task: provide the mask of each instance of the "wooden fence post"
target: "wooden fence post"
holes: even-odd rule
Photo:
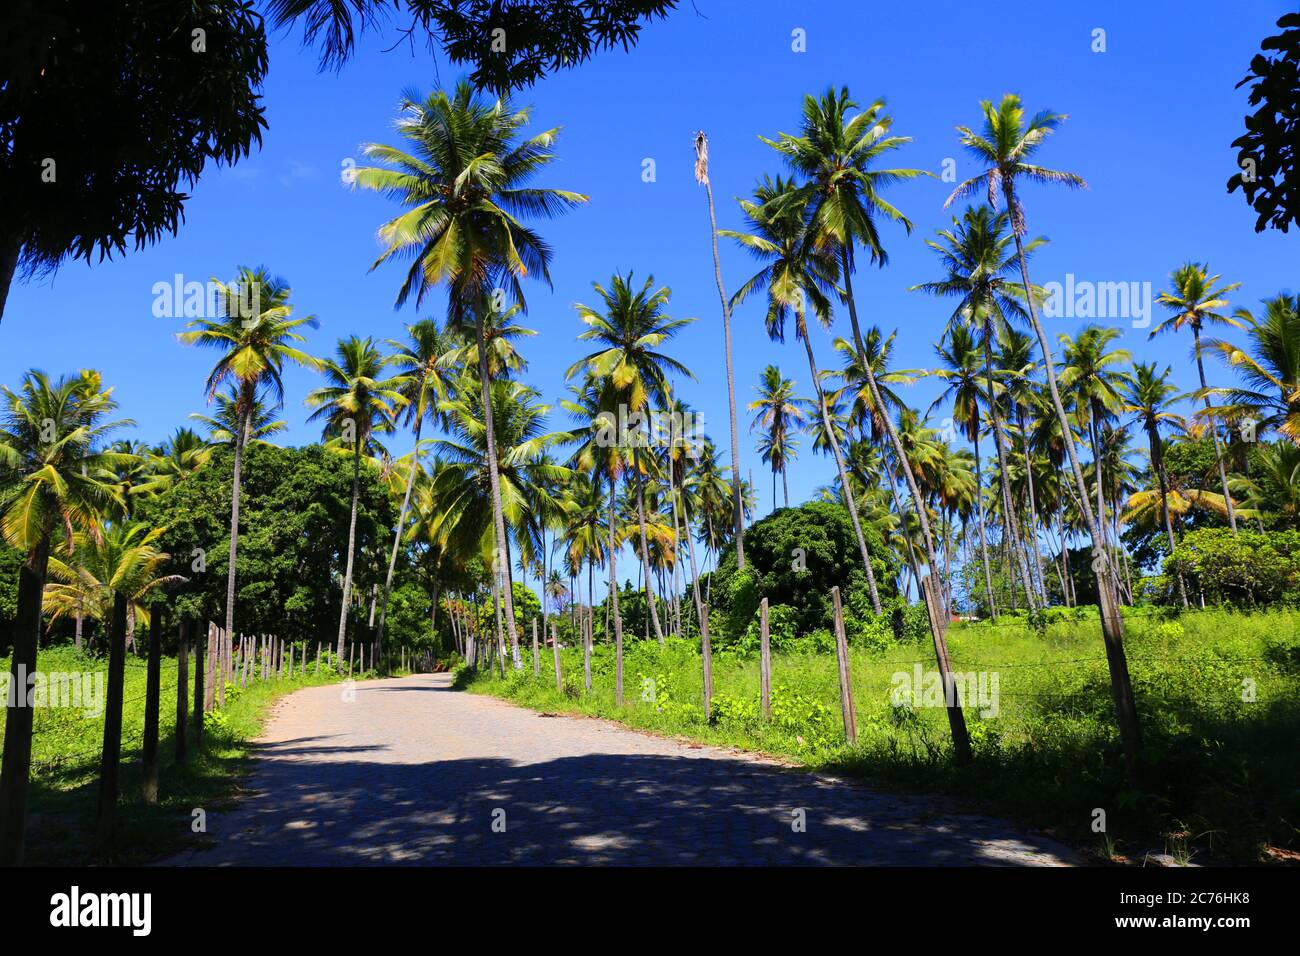
[[[215,685],[217,678],[217,670],[216,666],[218,649],[217,630],[213,623],[209,622],[206,660],[205,699],[204,704],[205,712],[213,709],[215,701]]]
[[[201,747],[206,698],[205,683],[205,670],[206,666],[205,641],[199,629],[196,625],[193,630],[199,634],[194,651],[194,681],[193,704],[194,737],[196,747]]]
[[[593,609],[588,608],[584,616],[583,657],[584,679],[585,691],[590,692],[592,688],[591,665],[591,652],[593,636]]]
[[[190,638],[191,619],[183,614],[180,619],[177,658],[177,692],[176,721],[174,733],[177,764],[186,764],[186,729],[188,710],[188,646]]]
[[[771,720],[771,661],[768,600],[765,596],[760,603],[760,668],[761,690],[761,707],[764,720]]]
[[[703,611],[701,622],[701,642],[703,673],[703,692],[704,714],[706,723],[710,721],[711,715],[711,703],[713,692],[711,640],[708,625],[708,606],[703,604]]]
[[[552,621],[550,626],[553,652],[553,658],[555,679],[557,692],[563,694],[563,687],[558,638],[554,621]]]
[[[539,642],[538,631],[538,621],[535,616],[532,622],[532,647],[533,667],[535,675],[540,675]]]
[[[847,640],[844,626],[843,613],[839,588],[835,585],[832,589],[836,646],[843,720],[847,740],[851,746],[856,743],[856,725],[852,693]]]
[[[316,646],[315,675],[319,677],[321,658],[321,646],[319,640]]]

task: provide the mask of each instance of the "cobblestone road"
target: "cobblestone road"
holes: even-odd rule
[[[280,700],[268,724],[252,771],[234,810],[210,814],[203,843],[167,863],[199,865],[492,864],[637,864],[1066,865],[1077,862],[1073,852],[1043,837],[1025,835],[1001,820],[955,812],[939,798],[884,793],[783,768],[775,763],[724,750],[665,740],[597,720],[543,715],[495,699],[451,691],[447,674],[356,683],[355,700],[345,703],[341,684],[307,689]],[[801,833],[793,825],[800,809],[807,826]]]

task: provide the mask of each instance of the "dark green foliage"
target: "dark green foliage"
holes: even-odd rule
[[[349,457],[314,445],[296,448],[250,445],[245,454],[237,567],[236,626],[242,634],[272,634],[311,645],[336,631],[349,515],[352,463]],[[173,556],[168,571],[188,576],[191,582],[177,591],[178,610],[205,619],[220,620],[224,614],[232,455],[222,448],[207,467],[160,498],[143,500],[138,507],[140,518],[166,529],[160,544]],[[376,471],[363,465],[357,516],[357,556],[354,587],[359,603],[354,604],[349,633],[360,640],[368,635],[369,600],[377,583],[380,587],[396,511]],[[397,643],[415,639],[427,630],[428,600],[418,614],[400,612],[389,632]],[[399,559],[397,591],[410,581],[408,565]],[[198,571],[196,549],[203,550],[204,567]],[[405,630],[418,619],[421,625],[412,633]]]
[[[866,599],[867,584],[849,515],[840,504],[815,500],[795,508],[782,508],[745,530],[746,567],[743,573],[736,570],[734,550],[725,550],[712,583],[714,606],[724,622],[725,632],[713,636],[722,647],[742,639],[755,619],[761,597],[768,597],[769,606],[784,605],[794,613],[793,627],[803,633],[832,627],[831,587],[839,585],[847,603]],[[896,556],[886,549],[876,529],[864,523],[863,529],[882,599],[894,594],[898,568]]]
[[[128,3],[105,3],[100,0],[9,0],[0,7],[0,61],[5,64],[0,103],[0,207],[5,210],[0,246],[0,312],[11,254],[32,271],[54,267],[67,256],[89,260],[142,247],[177,229],[190,188],[209,162],[230,163],[247,154],[265,126],[260,88],[268,65],[264,25],[251,0],[138,0]],[[194,31],[203,30],[200,52]],[[52,181],[47,160],[54,160]]]
[[[1235,536],[1227,528],[1192,530],[1180,540],[1171,560],[1166,562],[1165,573],[1167,578],[1179,567],[1187,577],[1191,588],[1202,592],[1207,603],[1222,604],[1250,607],[1282,603],[1293,604],[1300,599],[1300,531],[1259,532],[1240,529]]]
[[[1270,226],[1285,233],[1300,217],[1300,163],[1296,160],[1295,145],[1300,139],[1300,13],[1289,13],[1276,21],[1282,32],[1263,41],[1260,52],[1252,60],[1249,73],[1237,86],[1251,84],[1249,103],[1257,111],[1245,117],[1246,132],[1231,144],[1239,150],[1237,162],[1254,164],[1249,177],[1244,168],[1228,181],[1229,193],[1241,187],[1247,200],[1258,214],[1255,230],[1259,232]]]
[[[353,52],[355,35],[376,24],[392,10],[403,27],[422,32],[429,46],[438,41],[451,63],[474,65],[470,77],[476,86],[499,94],[531,84],[551,72],[581,64],[597,51],[609,48],[630,49],[638,40],[642,22],[665,16],[676,4],[676,0],[603,0],[599,3],[562,0],[353,0],[349,4],[322,0],[271,0],[268,11],[275,26],[302,21],[306,42],[322,41],[322,66],[340,66]],[[508,43],[496,44],[497,37],[508,37]]]
[[[23,558],[22,552],[0,542],[0,653],[7,653],[10,648],[10,634],[17,612],[18,580]]]

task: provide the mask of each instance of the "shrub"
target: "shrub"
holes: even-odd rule
[[[1204,593],[1206,602],[1245,606],[1293,603],[1300,594],[1300,531],[1257,532],[1241,529],[1234,535],[1229,529],[1209,528],[1188,532],[1165,563],[1165,576],[1170,577],[1179,570]]]

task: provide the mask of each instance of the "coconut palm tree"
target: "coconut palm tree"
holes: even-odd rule
[[[447,326],[454,330],[475,329],[480,407],[484,410],[493,525],[497,547],[504,547],[506,529],[497,469],[486,319],[490,311],[506,308],[506,298],[526,309],[521,279],[530,274],[549,283],[550,247],[522,219],[551,218],[587,200],[582,194],[528,185],[535,175],[555,159],[551,149],[559,128],[548,129],[526,138],[521,135],[531,116],[528,108],[516,110],[508,99],[484,100],[462,79],[451,95],[437,90],[425,98],[410,90],[403,96],[397,128],[413,152],[375,143],[364,147],[365,155],[386,165],[356,169],[355,185],[388,194],[410,209],[381,226],[379,235],[386,248],[370,269],[404,254],[413,259],[395,301],[399,308],[413,292],[417,308],[432,287],[447,286]],[[504,590],[507,624],[514,644],[518,643],[510,588]]]
[[[1011,318],[1023,319],[1025,312],[1019,301],[1025,298],[1024,286],[1010,281],[1007,276],[1017,267],[1018,256],[1007,230],[1010,216],[1006,211],[997,214],[988,206],[968,207],[960,219],[954,217],[951,230],[938,230],[938,240],[927,240],[927,245],[937,253],[946,273],[943,279],[910,287],[937,296],[958,300],[944,333],[960,323],[981,332],[985,383],[985,407],[989,415],[997,457],[1002,510],[1008,517],[1011,549],[1025,587],[1026,598],[1032,611],[1037,605],[1027,553],[1029,549],[1020,538],[1015,506],[1008,484],[1008,463],[999,405],[995,398],[993,348]],[[1027,256],[1046,240],[1039,238],[1024,245]]]
[[[847,474],[842,451],[842,441],[835,428],[807,328],[805,309],[810,308],[824,328],[831,323],[831,298],[837,267],[834,257],[817,249],[808,228],[810,212],[809,192],[778,176],[774,179],[765,178],[756,188],[753,199],[739,201],[751,232],[723,231],[754,255],[763,266],[739,288],[732,300],[736,306],[755,291],[764,292],[768,303],[764,322],[770,339],[784,342],[786,322],[793,315],[796,339],[804,345],[822,428],[822,438],[835,460],[842,490],[867,578],[873,609],[879,614],[881,605],[870,555]]]
[[[957,126],[961,144],[983,167],[977,174],[960,183],[946,201],[945,206],[984,187],[990,207],[1002,203],[1010,215],[1023,289],[1034,290],[1028,271],[1027,226],[1018,186],[1025,182],[1081,188],[1087,183],[1075,173],[1050,169],[1030,160],[1066,117],[1044,110],[1028,118],[1018,95],[1006,94],[996,106],[992,101],[981,101],[982,127],[979,133],[966,126]],[[1091,506],[1073,434],[1059,391],[1050,342],[1040,320],[1034,295],[1025,298],[1030,324],[1038,340],[1052,406],[1059,423],[1081,511],[1094,547],[1094,571],[1098,577],[1099,606],[1117,721],[1122,736],[1129,780],[1138,785],[1141,777],[1141,732],[1123,645],[1123,623],[1118,611],[1117,571],[1107,559],[1101,525]]]
[[[22,552],[10,669],[12,687],[24,687],[27,675],[37,672],[37,653],[47,573],[58,530],[69,543],[76,532],[94,529],[101,516],[124,506],[119,492],[109,477],[118,457],[102,448],[109,434],[132,421],[108,419],[118,406],[96,372],[87,371],[52,382],[43,372],[28,371],[18,392],[2,387],[3,407],[0,411],[0,535],[6,543]],[[30,773],[33,709],[14,699],[6,714],[2,763],[0,767],[0,866],[18,866],[23,856],[27,786]]]
[[[812,244],[837,256],[844,284],[842,299],[847,304],[855,349],[865,355],[867,350],[858,317],[852,282],[858,246],[865,248],[871,261],[883,267],[888,261],[877,223],[881,217],[901,224],[910,234],[911,222],[882,195],[885,186],[929,174],[921,170],[906,168],[879,169],[875,163],[911,140],[891,134],[893,119],[884,113],[884,99],[879,99],[850,117],[859,104],[850,98],[847,88],[831,89],[820,98],[805,96],[800,136],[782,133],[776,141],[766,139],[807,182],[803,190],[808,207],[808,226]],[[937,571],[933,537],[914,471],[906,456],[891,418],[887,414],[881,417],[890,444],[899,461],[919,522],[929,567]],[[964,761],[969,755],[968,738],[959,708],[948,708],[957,757]],[[862,369],[874,407],[886,407],[872,366],[866,362]],[[931,621],[938,647],[942,644],[946,619]]]
[[[1122,411],[1134,415],[1148,436],[1150,463],[1157,481],[1160,498],[1160,510],[1170,554],[1175,550],[1176,542],[1169,505],[1170,484],[1164,458],[1164,443],[1159,429],[1163,426],[1181,427],[1183,419],[1167,409],[1181,397],[1177,388],[1169,381],[1170,367],[1159,373],[1155,363],[1136,363],[1131,376],[1122,382],[1124,400]],[[1178,592],[1183,608],[1188,606],[1185,582],[1180,569],[1177,575]]]
[[[1247,388],[1212,390],[1226,394],[1228,402],[1208,410],[1219,417],[1248,415],[1256,424],[1256,431],[1275,429],[1294,443],[1300,443],[1300,295],[1281,293],[1263,301],[1265,312],[1262,319],[1258,319],[1246,308],[1236,309],[1233,317],[1244,326],[1248,341],[1244,348],[1216,339],[1205,340],[1203,346],[1219,354],[1220,358],[1246,380]]]
[[[344,652],[355,555],[356,528],[362,456],[374,452],[373,435],[392,431],[396,415],[409,401],[401,391],[402,381],[395,377],[383,378],[389,362],[370,337],[363,339],[352,336],[337,343],[335,359],[325,359],[321,364],[327,384],[310,392],[305,402],[313,411],[308,421],[325,421],[323,436],[338,443],[339,450],[350,451],[353,461],[350,513],[345,568],[336,652],[341,659]]]
[[[451,384],[448,369],[439,362],[451,350],[448,339],[434,319],[424,319],[406,327],[407,337],[404,341],[388,340],[387,344],[393,351],[387,363],[399,372],[395,384],[405,400],[403,424],[413,429],[414,448],[412,462],[407,474],[393,545],[390,552],[380,606],[376,642],[382,647],[392,582],[401,540],[404,534],[413,491],[420,468],[421,434],[426,418],[437,416],[438,405],[448,397]]]
[[[637,507],[642,568],[650,618],[658,641],[665,640],[651,587],[649,554],[645,517],[644,477],[654,458],[641,454],[648,441],[647,432],[637,425],[624,434],[625,424],[645,417],[651,409],[667,403],[669,390],[667,373],[693,378],[691,371],[658,349],[694,319],[673,319],[664,313],[671,294],[666,286],[653,289],[653,275],[638,289],[633,289],[631,272],[626,278],[615,273],[607,290],[596,282],[593,286],[602,301],[603,312],[580,303],[574,305],[587,328],[578,339],[596,343],[599,348],[578,360],[565,372],[568,379],[585,370],[609,382],[610,398],[618,402],[615,441],[631,445],[638,502]]]
[[[1247,508],[1276,515],[1284,527],[1300,528],[1300,447],[1288,441],[1260,444],[1254,458],[1254,467],[1250,476],[1234,478],[1234,484],[1244,496]]]
[[[797,443],[789,432],[802,428],[806,418],[806,401],[795,394],[795,381],[784,377],[777,366],[767,365],[761,375],[758,387],[759,397],[747,405],[747,410],[755,413],[750,429],[760,428],[764,430],[760,440],[760,452],[762,461],[770,466],[773,474],[773,511],[776,507],[776,478],[779,473],[783,483],[785,506],[789,506],[787,471],[788,465],[797,455]]]
[[[1128,374],[1119,367],[1131,364],[1131,354],[1125,349],[1109,349],[1109,344],[1122,335],[1119,328],[1090,325],[1081,330],[1075,338],[1062,334],[1058,337],[1063,347],[1063,368],[1058,380],[1060,387],[1070,395],[1078,420],[1087,427],[1093,452],[1096,513],[1103,530],[1103,542],[1106,537],[1107,512],[1105,492],[1106,483],[1102,479],[1102,429],[1123,407],[1123,386]],[[1119,542],[1110,542],[1117,547]]]
[[[987,546],[986,521],[983,498],[980,435],[984,431],[980,407],[988,393],[979,382],[982,360],[973,337],[965,324],[951,327],[946,346],[942,340],[934,348],[943,366],[931,373],[947,382],[947,386],[932,405],[931,409],[946,400],[951,401],[953,423],[961,429],[964,437],[973,446],[974,458],[973,477],[976,485],[974,499],[978,517],[978,539],[984,574],[985,595],[991,619],[996,619],[997,613]]]
[[[743,570],[745,566],[744,541],[744,519],[742,498],[737,411],[732,353],[730,319],[734,301],[728,299],[724,288],[717,243],[718,234],[709,169],[709,154],[707,137],[703,131],[698,131],[694,138],[695,161],[694,172],[697,183],[705,187],[709,213],[712,252],[716,283],[721,302],[723,320],[725,365],[728,389],[732,468],[732,519],[734,526],[734,539],[738,569]]]
[[[198,472],[211,461],[212,448],[191,429],[178,427],[170,438],[150,451],[150,471],[147,479],[137,486],[137,493],[151,495],[164,494]]]
[[[1220,275],[1209,276],[1206,265],[1189,262],[1176,269],[1171,275],[1171,289],[1161,292],[1156,301],[1171,311],[1172,315],[1156,325],[1149,334],[1149,339],[1166,332],[1177,332],[1190,328],[1193,338],[1193,352],[1196,362],[1204,404],[1207,409],[1211,408],[1210,395],[1205,375],[1201,343],[1201,332],[1205,325],[1214,324],[1240,327],[1240,322],[1219,311],[1227,308],[1228,303],[1224,296],[1240,287],[1240,282],[1219,286]],[[1217,428],[1213,428],[1213,435],[1220,479],[1231,530],[1236,533],[1236,519],[1229,489],[1224,454]]]
[[[219,350],[221,354],[209,374],[204,388],[210,403],[223,385],[232,384],[234,429],[230,535],[228,560],[225,628],[227,642],[234,633],[234,609],[243,453],[250,439],[259,390],[267,387],[278,409],[283,403],[282,374],[286,363],[318,370],[320,362],[297,346],[305,340],[300,329],[319,325],[314,316],[294,317],[290,289],[283,279],[269,275],[264,268],[239,267],[237,281],[227,284],[213,280],[219,292],[220,315],[216,318],[195,318],[178,337],[180,342]],[[249,315],[249,302],[256,304]]]
[[[211,400],[217,407],[215,413],[209,417],[193,412],[187,417],[206,426],[208,433],[206,444],[209,449],[220,447],[234,448],[236,435],[241,433],[238,421],[239,415],[238,385],[230,384],[225,391],[215,394]],[[270,446],[269,436],[282,432],[287,429],[287,422],[274,416],[274,411],[265,396],[265,390],[261,390],[254,398],[247,413],[247,422],[242,432],[246,437],[245,446],[252,445]]]

